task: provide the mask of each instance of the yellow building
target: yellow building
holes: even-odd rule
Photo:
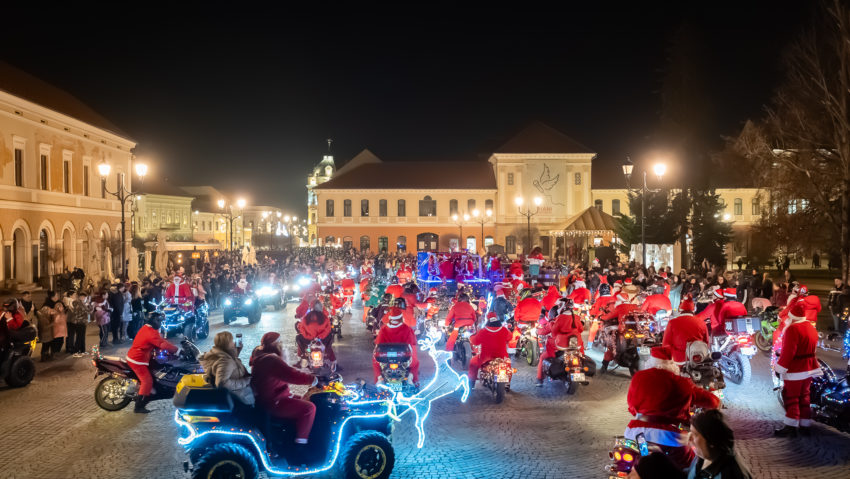
[[[81,267],[92,277],[100,277],[111,260],[114,272],[120,269],[120,203],[102,189],[96,166],[103,161],[112,167],[105,184],[112,191],[121,183],[130,189],[134,142],[109,121],[69,94],[8,65],[0,63],[0,240],[2,247],[0,258],[0,279],[8,285],[38,282],[47,287],[49,277],[66,268]],[[113,256],[107,260],[107,251]]]
[[[194,199],[191,204],[193,221],[194,241],[199,242],[218,242],[223,250],[227,250],[232,246],[233,251],[238,251],[246,244],[251,244],[252,232],[250,228],[243,228],[244,220],[244,208],[239,208],[237,204],[238,199],[230,197],[211,186],[182,186],[181,189]],[[224,207],[218,205],[223,201]],[[229,244],[232,237],[232,245]]]
[[[306,220],[307,226],[307,237],[310,246],[318,246],[317,229],[318,207],[316,194],[313,188],[330,180],[333,176],[336,170],[334,159],[329,150],[328,155],[324,155],[322,161],[316,166],[308,177],[306,186],[308,195],[307,208],[308,212]],[[328,139],[328,149],[330,150],[332,140]]]

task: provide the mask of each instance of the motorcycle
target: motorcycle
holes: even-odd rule
[[[557,350],[554,358],[548,358],[543,360],[543,370],[550,380],[558,380],[563,381],[567,390],[567,394],[575,394],[579,384],[584,385],[589,385],[587,378],[592,377],[595,373],[595,362],[591,359],[581,354],[578,344],[578,338],[574,336],[569,338],[568,348]]]
[[[325,345],[319,338],[315,338],[310,342],[305,350],[300,352],[300,362],[301,368],[309,369],[312,374],[319,377],[328,377],[334,372],[335,368],[333,364],[326,358],[325,351]]]
[[[226,295],[223,301],[223,320],[226,325],[231,323],[238,317],[247,317],[249,324],[254,324],[260,321],[262,313],[262,309],[257,296],[252,293],[238,294],[237,293]]]
[[[8,386],[17,388],[27,386],[35,376],[36,370],[35,365],[31,357],[32,352],[35,348],[37,340],[37,328],[26,321],[19,329],[11,331],[5,345],[0,345],[0,378],[3,378]]]
[[[761,318],[761,328],[752,336],[756,347],[761,351],[769,354],[772,350],[773,346],[773,335],[779,324],[779,308],[772,306],[758,313]]]
[[[379,382],[389,389],[395,392],[403,392],[408,396],[415,393],[416,389],[412,381],[412,375],[410,372],[410,367],[412,359],[412,351],[410,345],[405,343],[382,343],[375,346],[374,357],[380,367],[381,372]]]
[[[632,376],[638,371],[642,357],[648,357],[652,346],[657,345],[657,336],[659,329],[654,315],[640,311],[632,311],[625,315],[621,324],[616,320],[611,320],[605,324],[600,332],[603,337],[602,343],[614,351],[614,361],[617,365],[628,369]]]
[[[467,369],[470,360],[472,356],[471,344],[469,338],[473,333],[473,327],[469,326],[462,326],[458,328],[458,332],[453,351],[453,359],[459,363],[464,371]],[[449,330],[446,335],[447,338],[451,331]]]
[[[97,384],[95,391],[95,402],[103,409],[109,411],[117,411],[123,409],[136,397],[140,384],[138,378],[124,358],[112,356],[103,356],[96,345],[92,350],[93,357],[92,364],[95,369],[95,379],[102,375],[108,375]],[[187,339],[182,339],[180,352],[175,356],[159,350],[152,358],[149,365],[154,387],[150,400],[170,399],[174,396],[177,385],[185,374],[202,374],[203,370],[198,360],[201,354],[199,349]]]
[[[760,329],[760,317],[743,317],[731,318],[725,323],[726,335],[720,336],[713,336],[711,348],[713,352],[718,352],[722,355],[717,364],[723,372],[725,378],[737,385],[747,382],[751,379],[751,368],[750,359],[756,354],[756,347],[753,340],[753,332]]]
[[[484,386],[490,390],[496,403],[500,404],[504,399],[506,392],[510,390],[510,385],[512,377],[516,370],[512,368],[510,359],[506,358],[496,358],[485,363],[479,368],[478,379]]]
[[[538,335],[537,330],[537,324],[517,322],[515,335],[519,334],[515,348],[515,359],[525,358],[528,365],[536,367],[539,361],[540,352],[545,349],[548,335]]]
[[[342,339],[342,317],[343,315],[342,311],[338,311],[330,317],[331,324],[331,335],[337,339]]]
[[[161,323],[160,332],[166,338],[178,333],[183,334],[184,338],[194,341],[207,338],[209,334],[208,307],[206,302],[195,308],[191,303],[186,303],[182,304],[176,303],[163,302],[161,308],[164,318]]]
[[[650,449],[658,450],[658,447],[651,447],[646,441],[643,433],[638,433],[636,440],[628,439],[622,436],[615,437],[615,444],[609,454],[612,463],[604,467],[605,471],[609,473],[609,479],[613,479],[624,478],[628,476],[635,463],[640,457],[650,455]]]
[[[722,371],[716,363],[722,358],[719,352],[711,352],[708,345],[702,341],[694,341],[687,344],[686,354],[687,360],[685,364],[681,366],[682,375],[690,378],[694,384],[722,398],[722,390],[726,387]],[[691,414],[695,414],[700,411],[691,406]]]

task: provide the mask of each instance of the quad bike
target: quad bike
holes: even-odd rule
[[[179,333],[191,341],[195,341],[199,339],[206,339],[209,334],[208,305],[204,303],[199,306],[195,307],[192,302],[180,303],[164,302],[161,306],[161,311],[165,318],[161,321],[160,332],[162,336],[167,338]]]
[[[239,294],[233,293],[226,296],[223,301],[223,320],[225,324],[229,324],[234,321],[239,317],[247,317],[249,324],[254,324],[260,321],[262,313],[262,308],[258,298],[255,294],[249,293]]]
[[[31,357],[37,341],[37,328],[25,321],[21,328],[9,332],[9,337],[5,344],[0,345],[0,378],[4,379],[7,385],[11,387],[23,387],[29,384],[34,378],[36,371],[35,365]]]

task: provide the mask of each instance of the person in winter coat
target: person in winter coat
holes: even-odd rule
[[[306,385],[316,386],[317,382],[316,378],[310,374],[304,373],[288,365],[283,359],[282,345],[280,339],[280,334],[275,332],[267,332],[262,337],[261,344],[252,354],[249,364],[252,368],[251,384],[257,405],[265,409],[271,416],[282,419],[289,419],[294,421],[296,431],[294,443],[307,445],[310,431],[315,417],[316,407],[312,402],[303,400],[289,391],[289,384]]]
[[[200,358],[200,362],[205,372],[205,380],[217,387],[229,390],[245,404],[251,406],[255,404],[254,394],[251,388],[251,377],[244,365],[238,357],[241,349],[236,347],[233,336],[229,331],[223,331],[216,334],[214,341],[214,347]]]
[[[689,411],[691,406],[713,409],[720,407],[720,399],[710,392],[697,386],[688,378],[680,376],[679,369],[673,362],[670,348],[666,346],[658,346],[651,349],[651,357],[647,364],[647,369],[637,371],[631,379],[627,395],[628,410],[635,418],[629,422],[624,434],[626,438],[636,440],[638,434],[643,433],[647,442],[657,445],[680,469],[688,468],[694,457],[694,453],[687,443],[688,436],[678,425],[689,422]]]
[[[782,392],[783,403],[786,413],[783,427],[775,431],[775,435],[781,437],[796,437],[798,432],[809,436],[811,423],[810,388],[813,377],[821,376],[822,374],[816,355],[818,336],[816,329],[806,318],[806,307],[803,301],[798,300],[791,306],[788,316],[789,323],[782,334],[781,347],[775,370],[784,381]]]
[[[178,353],[178,347],[174,346],[160,335],[159,330],[163,317],[162,313],[152,313],[148,319],[148,323],[143,326],[136,335],[131,346],[126,355],[127,364],[137,375],[140,385],[135,401],[134,413],[146,413],[151,412],[145,407],[149,399],[153,385],[153,379],[149,369],[149,363],[155,349],[165,350],[173,354]]]
[[[495,292],[495,298],[493,302],[493,312],[495,312],[500,322],[504,322],[508,314],[510,314],[514,309],[513,305],[506,298],[504,289],[498,285],[494,288]]]
[[[452,329],[446,343],[446,351],[453,351],[455,342],[457,338],[459,328],[474,326],[478,316],[475,310],[469,302],[469,296],[465,294],[460,294],[458,301],[449,311],[446,317],[445,326]]]
[[[512,332],[502,325],[502,320],[498,317],[497,313],[491,311],[487,315],[487,322],[484,328],[473,334],[470,338],[471,344],[480,348],[479,352],[471,358],[469,364],[468,377],[470,382],[470,386],[474,388],[478,375],[479,368],[486,363],[494,359],[501,358],[509,358],[507,347],[513,336]]]
[[[110,307],[106,297],[108,296],[102,291],[92,296],[92,307],[94,319],[99,327],[100,337],[99,347],[106,347],[108,344],[110,317]]]
[[[89,321],[90,313],[86,292],[82,292],[78,293],[73,291],[68,291],[71,307],[70,305],[68,316],[68,332],[66,344],[66,352],[75,356],[73,357],[82,357],[85,352],[85,343],[86,327]]]
[[[67,317],[68,319],[67,309],[64,302],[57,302],[55,306],[55,314],[53,320],[53,339],[50,343],[51,355],[60,353],[68,333]]]
[[[133,297],[130,293],[128,285],[126,283],[122,293],[124,301],[121,322],[122,320],[120,337],[122,341],[129,341],[128,329],[133,317],[132,301]]]
[[[414,385],[419,388],[419,362],[417,354],[417,340],[415,332],[409,325],[405,323],[403,309],[396,307],[392,307],[388,313],[388,323],[381,328],[375,340],[375,345],[386,343],[403,343],[411,345],[412,354],[410,368]],[[380,378],[381,370],[379,363],[373,357],[372,361],[376,384]]]
[[[117,345],[121,343],[120,333],[121,331],[124,306],[124,283],[116,283],[110,286],[107,298],[110,308],[110,320],[109,325],[112,336],[113,345]]]
[[[734,433],[726,422],[723,414],[718,409],[710,409],[694,416],[691,420],[689,442],[697,456],[691,464],[688,473],[688,479],[752,479],[752,475],[740,461],[734,450]]]
[[[53,333],[54,329],[53,325],[56,313],[55,308],[59,297],[58,293],[52,291],[48,291],[46,300],[42,307],[38,310],[36,314],[38,334],[39,341],[42,345],[41,354],[41,361],[47,361],[53,359],[52,342],[54,338]]]
[[[332,330],[332,326],[328,318],[323,311],[323,303],[318,299],[314,301],[312,309],[297,323],[298,334],[295,339],[299,349],[299,356],[304,351],[312,340],[317,338],[321,340],[325,346],[327,358],[331,361],[335,361],[335,355],[332,346],[333,341]]]

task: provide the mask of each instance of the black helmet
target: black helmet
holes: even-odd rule
[[[396,276],[393,276],[391,279],[391,284],[398,284],[399,280],[400,279]]]
[[[10,298],[3,302],[3,309],[6,311],[16,311],[18,306],[17,299],[13,298]]]
[[[404,285],[404,291],[407,293],[417,293],[418,291],[418,286],[413,282],[409,282]]]
[[[599,292],[601,296],[610,296],[611,294],[611,288],[609,284],[605,283],[599,286]]]
[[[165,318],[164,314],[158,311],[155,311],[150,314],[147,319],[146,323],[154,329],[159,330],[162,322]]]

